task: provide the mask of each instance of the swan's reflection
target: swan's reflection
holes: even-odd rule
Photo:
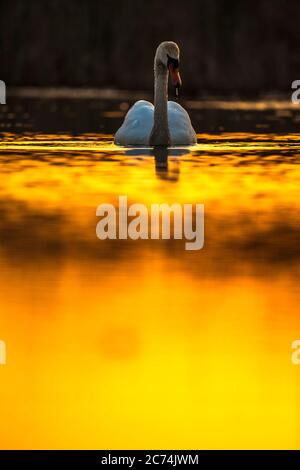
[[[169,157],[176,157],[184,155],[188,153],[187,149],[181,148],[169,148],[162,146],[158,146],[151,148],[141,148],[127,149],[125,152],[126,155],[131,156],[150,156],[154,155],[155,160],[155,164],[156,176],[161,179],[172,181],[178,181],[180,172],[180,160],[176,158],[177,159],[172,159],[172,166],[169,165]]]
[[[171,152],[167,147],[163,147],[159,146],[153,148],[153,152],[155,159],[155,165],[156,173],[157,177],[162,179],[169,180],[177,181],[179,178],[179,166],[177,161],[176,170],[177,170],[174,174],[174,171],[169,171],[169,164],[168,157]]]
[[[155,157],[155,166],[157,171],[168,171],[168,155],[169,155],[167,147],[162,147],[158,146],[160,147],[154,147],[153,149],[153,153]]]

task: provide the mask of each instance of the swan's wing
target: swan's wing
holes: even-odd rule
[[[140,100],[133,105],[126,115],[122,125],[115,135],[115,143],[119,145],[129,146],[140,145],[148,145],[149,143],[150,135],[153,127],[154,113],[154,107],[149,101]]]
[[[196,134],[192,126],[191,121],[188,114],[186,110],[176,102],[172,101],[168,101],[168,118],[170,135],[171,139],[171,144],[174,146],[183,145],[187,145],[196,144],[197,140]]]

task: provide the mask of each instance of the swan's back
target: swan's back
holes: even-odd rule
[[[191,121],[187,112],[179,103],[172,101],[168,101],[168,122],[171,141],[171,146],[189,145],[197,143],[197,139],[196,134],[192,126]]]
[[[142,146],[149,145],[150,137],[154,122],[154,105],[148,101],[140,100],[133,105],[126,115],[122,125],[115,135],[115,143],[119,145],[130,146]],[[191,123],[189,116],[185,109],[176,102],[168,101],[168,123],[171,141],[172,146],[194,145],[197,141],[196,135]]]
[[[115,135],[115,143],[119,145],[129,146],[140,145],[149,145],[150,135],[153,127],[154,117],[154,106],[149,101],[141,100],[135,103],[126,115],[122,125]]]

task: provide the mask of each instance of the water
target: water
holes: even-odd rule
[[[0,448],[300,448],[300,368],[291,363],[291,342],[300,338],[299,291],[300,258],[299,233],[300,136],[289,122],[292,131],[257,128],[257,109],[251,116],[251,129],[243,133],[231,128],[230,119],[223,122],[224,132],[217,131],[219,115],[214,107],[218,119],[213,119],[212,131],[198,134],[198,145],[189,149],[169,150],[168,155],[155,155],[149,150],[119,148],[113,145],[111,134],[52,132],[50,124],[42,134],[37,123],[27,132],[2,134],[0,145],[0,339],[6,340],[7,366],[0,366]],[[205,245],[202,251],[186,252],[182,241],[101,241],[96,238],[96,207],[103,202],[117,203],[118,195],[127,195],[129,203],[205,203]],[[280,105],[265,112],[275,116]],[[110,127],[120,118],[112,115]],[[291,122],[298,119],[294,110]],[[101,123],[107,132],[106,120]]]

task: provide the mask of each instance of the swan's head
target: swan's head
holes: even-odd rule
[[[168,68],[171,78],[173,85],[178,89],[181,84],[181,80],[179,72],[179,63],[180,51],[178,45],[174,42],[169,41],[165,41],[160,44],[156,50],[155,61],[156,64]]]

